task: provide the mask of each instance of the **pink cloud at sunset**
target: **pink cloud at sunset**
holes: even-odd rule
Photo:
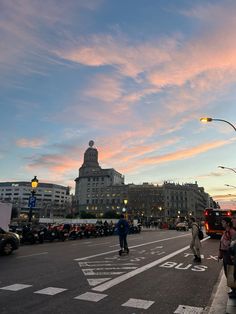
[[[110,76],[109,77],[104,75],[97,75],[91,80],[88,88],[84,91],[84,95],[89,97],[96,98],[105,102],[112,102],[117,100],[121,97],[122,93],[122,89],[121,84],[119,80]]]
[[[218,164],[234,167],[235,146],[234,131],[227,123],[214,122],[203,125],[198,119],[203,116],[224,119],[235,124],[236,82],[236,21],[235,17],[236,3],[228,0],[223,2],[211,0],[187,1],[151,1],[148,5],[141,2],[135,3],[109,0],[67,1],[48,0],[47,5],[41,1],[21,0],[10,0],[1,2],[0,27],[0,37],[1,104],[2,114],[0,134],[1,177],[3,181],[8,178],[26,179],[35,173],[43,180],[60,184],[73,184],[83,160],[84,151],[88,148],[88,140],[94,140],[99,154],[99,164],[105,168],[114,168],[125,176],[126,182],[161,182],[166,179],[197,181],[213,194],[223,195],[224,183],[235,184],[232,174],[217,171]]]
[[[206,152],[213,149],[224,146],[231,143],[229,140],[228,142],[222,141],[214,141],[216,142],[202,144],[196,147],[180,150],[176,150],[175,152],[166,154],[165,155],[150,157],[145,157],[138,159],[137,159],[134,164],[134,160],[129,166],[123,167],[122,167],[121,171],[126,172],[131,172],[138,168],[141,168],[150,165],[154,165],[162,163],[168,163],[172,161],[192,158],[198,155]],[[131,158],[130,162],[133,159]]]
[[[16,141],[16,145],[19,147],[24,148],[39,148],[43,145],[45,144],[45,140],[43,139],[36,139],[38,138],[33,139],[21,138]]]

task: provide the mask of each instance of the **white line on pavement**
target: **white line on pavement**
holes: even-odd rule
[[[166,241],[182,237],[190,236],[190,234],[186,234],[182,235],[169,238],[162,239],[154,241],[141,244],[129,247],[130,249],[143,246],[155,243]],[[76,261],[80,261],[89,259],[95,257],[100,256],[107,255],[111,253],[117,252],[117,250],[114,250],[110,251],[89,256],[81,258],[73,259]]]
[[[48,252],[41,252],[43,253],[38,253],[29,255],[21,256],[16,257],[16,258],[20,258],[31,257],[35,256],[48,254]]]
[[[108,295],[102,294],[98,294],[91,292],[87,292],[74,298],[75,299],[84,300],[86,301],[97,302],[101,300],[107,296]]]
[[[88,245],[88,247],[99,246],[100,245],[109,244],[112,242],[103,242],[96,244],[92,244]]]
[[[189,245],[184,247],[183,248],[169,254],[168,255],[161,258],[143,266],[132,271],[128,273],[126,273],[107,282],[98,286],[95,287],[91,290],[102,292],[116,285],[145,271],[169,259],[188,249],[189,249]],[[211,237],[207,237],[200,242],[202,242],[207,240]]]
[[[137,308],[144,309],[148,309],[153,303],[154,305],[154,301],[143,300],[141,299],[135,299],[131,298],[125,303],[121,305],[123,306]]]

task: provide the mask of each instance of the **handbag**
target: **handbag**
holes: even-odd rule
[[[234,265],[227,265],[227,286],[231,288],[236,289],[236,280],[234,278]]]

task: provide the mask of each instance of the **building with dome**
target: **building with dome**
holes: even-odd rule
[[[94,141],[91,140],[87,149],[84,154],[84,160],[82,165],[79,169],[79,176],[75,180],[75,197],[76,201],[79,206],[79,210],[87,211],[96,215],[97,217],[102,216],[103,213],[107,211],[112,210],[119,213],[124,205],[123,201],[127,196],[127,188],[124,184],[124,176],[112,168],[106,169],[102,169],[98,162],[98,152],[94,145]]]
[[[79,175],[75,180],[76,184],[75,189],[75,199],[80,211],[85,211],[96,215],[96,217],[102,217],[106,211],[114,211],[119,214],[125,206],[126,199],[126,207],[129,217],[134,218],[142,218],[167,221],[173,220],[177,217],[181,217],[187,220],[190,216],[203,217],[205,207],[213,207],[214,202],[208,193],[206,193],[203,187],[199,187],[197,183],[188,183],[178,184],[166,181],[161,185],[156,185],[146,182],[142,184],[124,184],[124,176],[112,168],[106,169],[102,169],[98,162],[98,151],[94,146],[94,142],[90,140],[89,145],[84,154],[84,160],[82,165],[79,169]]]

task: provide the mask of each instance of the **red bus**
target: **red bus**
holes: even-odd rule
[[[236,213],[236,211],[234,210],[227,209],[211,208],[206,208],[204,212],[205,222],[205,226],[206,234],[212,237],[216,236],[220,236],[223,234],[224,230],[222,226],[222,218],[227,217],[227,216],[232,218],[233,214]]]

